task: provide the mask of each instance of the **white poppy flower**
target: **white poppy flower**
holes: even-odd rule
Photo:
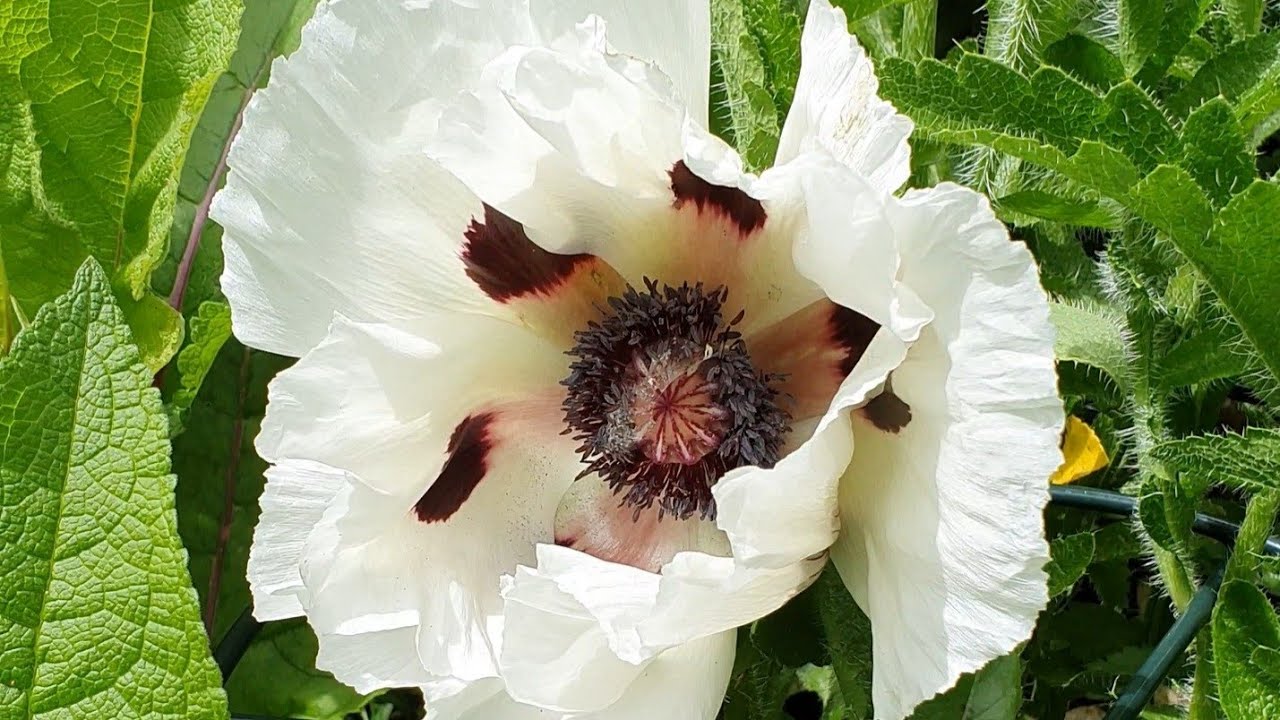
[[[248,571],[258,618],[306,617],[321,639],[318,665],[362,691],[393,685],[423,686],[432,718],[713,719],[733,665],[735,629],[776,609],[812,582],[830,554],[874,626],[876,717],[893,720],[1026,638],[1046,598],[1042,512],[1063,418],[1055,387],[1046,300],[1027,249],[1010,241],[981,196],[954,185],[893,196],[908,176],[910,122],[877,96],[872,66],[827,0],[814,0],[804,28],[802,73],[774,167],[758,176],[744,172],[738,154],[707,131],[709,32],[708,0],[336,0],[320,6],[295,55],[274,65],[271,84],[249,105],[213,215],[224,227],[224,282],[238,338],[251,346],[302,358],[274,381],[257,449],[271,464]]]

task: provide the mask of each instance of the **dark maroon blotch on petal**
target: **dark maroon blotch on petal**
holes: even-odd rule
[[[466,417],[454,430],[447,445],[448,457],[438,477],[414,506],[414,513],[420,521],[427,523],[446,521],[465,503],[486,473],[488,465],[488,455],[493,446],[492,425],[495,419],[495,413],[483,413]]]
[[[543,249],[529,239],[522,225],[485,203],[483,222],[474,218],[464,233],[466,241],[462,253],[466,274],[490,297],[500,303],[533,294],[548,294],[573,274],[581,264],[588,262],[594,257],[589,254],[557,254]]]
[[[713,209],[727,216],[739,229],[744,236],[764,227],[766,219],[766,212],[760,200],[751,197],[739,188],[715,185],[696,175],[681,159],[675,164],[670,172],[671,186],[677,209],[688,202],[694,202],[700,210]]]
[[[845,377],[851,372],[867,349],[880,326],[868,317],[846,307],[833,303],[830,324],[833,339],[845,349],[845,358],[840,366],[841,377]]]
[[[876,427],[883,431],[896,434],[909,424],[912,418],[910,406],[890,390],[886,390],[860,409],[861,414]]]

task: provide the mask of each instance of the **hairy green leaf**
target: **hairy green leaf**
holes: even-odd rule
[[[746,0],[715,0],[712,4],[712,55],[724,84],[731,129],[738,150],[748,167],[756,170],[771,166],[777,148],[781,129],[778,110],[771,92],[765,57],[749,24]]]
[[[1171,235],[1178,248],[1196,267],[1247,336],[1275,378],[1280,378],[1280,326],[1275,321],[1275,309],[1280,306],[1280,284],[1274,281],[1280,274],[1280,255],[1274,251],[1280,244],[1280,225],[1274,221],[1280,214],[1280,185],[1257,180],[1218,213],[1207,239],[1202,241],[1193,236]]]
[[[1179,472],[1196,476],[1204,482],[1257,491],[1280,490],[1280,431],[1273,429],[1249,428],[1242,434],[1198,436],[1167,441],[1152,448],[1151,455]]]
[[[1117,223],[1115,216],[1096,201],[1080,200],[1037,190],[1023,190],[1000,198],[995,202],[999,211],[1011,212],[1051,221],[1091,227],[1114,227]]]
[[[8,157],[0,157],[0,234],[12,295],[28,314],[69,286],[74,271],[87,256],[109,268],[120,300],[140,300],[149,289],[151,271],[163,257],[173,215],[177,179],[193,128],[214,83],[234,48],[239,0],[197,0],[181,3],[153,3],[146,0],[122,0],[104,3],[90,0],[11,0],[0,14],[0,145],[8,148]],[[153,338],[156,313],[129,315],[150,320],[132,327],[153,368],[155,352],[174,344]],[[174,318],[159,325],[178,328]]]
[[[1179,246],[1201,243],[1210,230],[1213,220],[1213,210],[1207,197],[1184,168],[1170,165],[1162,165],[1134,186],[1126,202],[1142,219],[1167,235]]]
[[[1063,38],[1088,10],[1087,3],[1077,0],[990,0],[986,5],[988,23],[983,52],[986,56],[1019,69],[1023,69],[1034,64],[1045,48]]]
[[[1058,360],[1078,363],[1097,368],[1106,373],[1121,387],[1127,385],[1127,365],[1123,319],[1118,313],[1102,305],[1068,304],[1055,302],[1050,305],[1050,318],[1056,329],[1055,355]]]
[[[872,717],[871,706],[872,649],[870,620],[856,604],[834,567],[829,565],[814,586],[820,620],[825,630],[828,648],[846,711],[848,720],[865,720]]]
[[[1233,105],[1241,126],[1255,146],[1272,133],[1280,122],[1280,31],[1273,31],[1245,39],[1230,45],[1204,63],[1190,82],[1169,98],[1169,108],[1174,114],[1185,115],[1206,101],[1221,95]]]
[[[200,622],[176,526],[165,417],[158,397],[100,268],[90,259],[76,276],[71,292],[43,308],[0,365],[0,496],[0,569],[6,580],[0,587],[0,719],[77,717],[144,718],[225,718],[226,704]]]
[[[1232,555],[1229,560],[1225,577],[1227,581],[1238,579],[1253,582],[1259,578],[1261,552],[1265,544],[1270,537],[1276,521],[1277,513],[1280,509],[1280,489],[1270,489],[1257,493],[1249,500]],[[1280,485],[1280,480],[1276,480],[1275,484]]]
[[[1185,167],[1201,188],[1205,190],[1215,207],[1221,207],[1249,184],[1256,174],[1252,147],[1247,143],[1239,123],[1229,103],[1221,98],[1215,98],[1196,109],[1188,116],[1182,128],[1180,165]]]
[[[1125,69],[1119,58],[1102,44],[1091,38],[1076,34],[1069,34],[1061,40],[1046,48],[1044,54],[1045,61],[1070,73],[1078,79],[1100,90],[1104,91],[1124,81]]]
[[[1182,341],[1173,347],[1160,360],[1158,384],[1166,390],[1217,379],[1239,376],[1249,371],[1251,358],[1237,346],[1241,344],[1239,328],[1230,322],[1208,324],[1191,337]]]
[[[1253,720],[1280,716],[1280,668],[1266,661],[1255,663],[1254,657],[1280,651],[1280,624],[1267,597],[1250,583],[1240,580],[1224,583],[1214,610],[1212,624],[1215,667],[1221,704],[1229,720]]]
[[[1238,38],[1242,38],[1257,34],[1261,29],[1265,4],[1264,0],[1223,0],[1222,4],[1232,33]]]
[[[1157,48],[1164,19],[1165,5],[1164,0],[1116,0],[1115,7],[1119,56],[1127,73],[1131,76],[1136,75]]]
[[[1022,662],[1017,652],[994,659],[976,673],[961,720],[1016,720],[1022,699]]]

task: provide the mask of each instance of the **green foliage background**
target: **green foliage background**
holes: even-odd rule
[[[915,120],[912,186],[958,181],[987,193],[1013,234],[1033,248],[1053,299],[1061,383],[1069,411],[1094,425],[1114,462],[1084,482],[1140,498],[1134,523],[1051,508],[1053,600],[1029,643],[917,710],[916,720],[1056,720],[1108,705],[1208,576],[1223,567],[1227,575],[1212,617],[1143,718],[1280,719],[1280,561],[1259,554],[1280,510],[1280,182],[1280,8],[1258,0],[843,0],[850,27],[877,62],[882,94]],[[252,449],[268,382],[289,361],[243,347],[231,337],[228,307],[218,288],[220,229],[199,212],[221,181],[223,155],[251,93],[268,81],[271,60],[292,50],[316,0],[7,0],[0,4],[0,352],[0,707],[0,720],[54,717],[226,718],[230,712],[302,718],[412,718],[422,711],[410,692],[363,698],[314,668],[315,638],[303,622],[271,624],[257,639],[223,691],[208,651],[249,603],[244,571],[265,466]],[[724,720],[871,719],[869,624],[831,574],[774,616],[743,629]],[[798,76],[804,0],[713,0],[713,125],[758,170],[770,164]],[[1196,511],[1223,517],[1243,526],[1234,555],[1191,532]]]

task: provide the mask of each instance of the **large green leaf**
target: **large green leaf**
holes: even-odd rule
[[[1220,701],[1229,720],[1256,720],[1280,716],[1280,663],[1274,662],[1280,650],[1280,624],[1267,597],[1249,582],[1233,581],[1223,585],[1213,615],[1213,646]]]
[[[101,270],[90,259],[76,276],[71,292],[43,308],[0,365],[0,572],[5,579],[0,586],[0,718],[223,718],[227,711],[216,668],[210,659],[177,532],[165,419],[162,406]]]
[[[10,0],[0,12],[0,145],[8,148],[8,157],[0,157],[0,243],[13,297],[28,314],[67,288],[76,269],[86,257],[93,257],[111,272],[113,286],[122,302],[141,300],[148,291],[151,273],[164,255],[172,218],[178,176],[193,128],[214,83],[234,48],[239,0],[199,0],[155,4],[149,0]],[[172,355],[181,320],[170,311],[158,322],[161,306],[152,301],[146,314],[126,311],[148,366],[158,368]]]
[[[1118,54],[1126,70],[1130,76],[1136,75],[1148,59],[1157,49],[1164,17],[1164,0],[1118,0],[1113,4],[1116,16]]]

